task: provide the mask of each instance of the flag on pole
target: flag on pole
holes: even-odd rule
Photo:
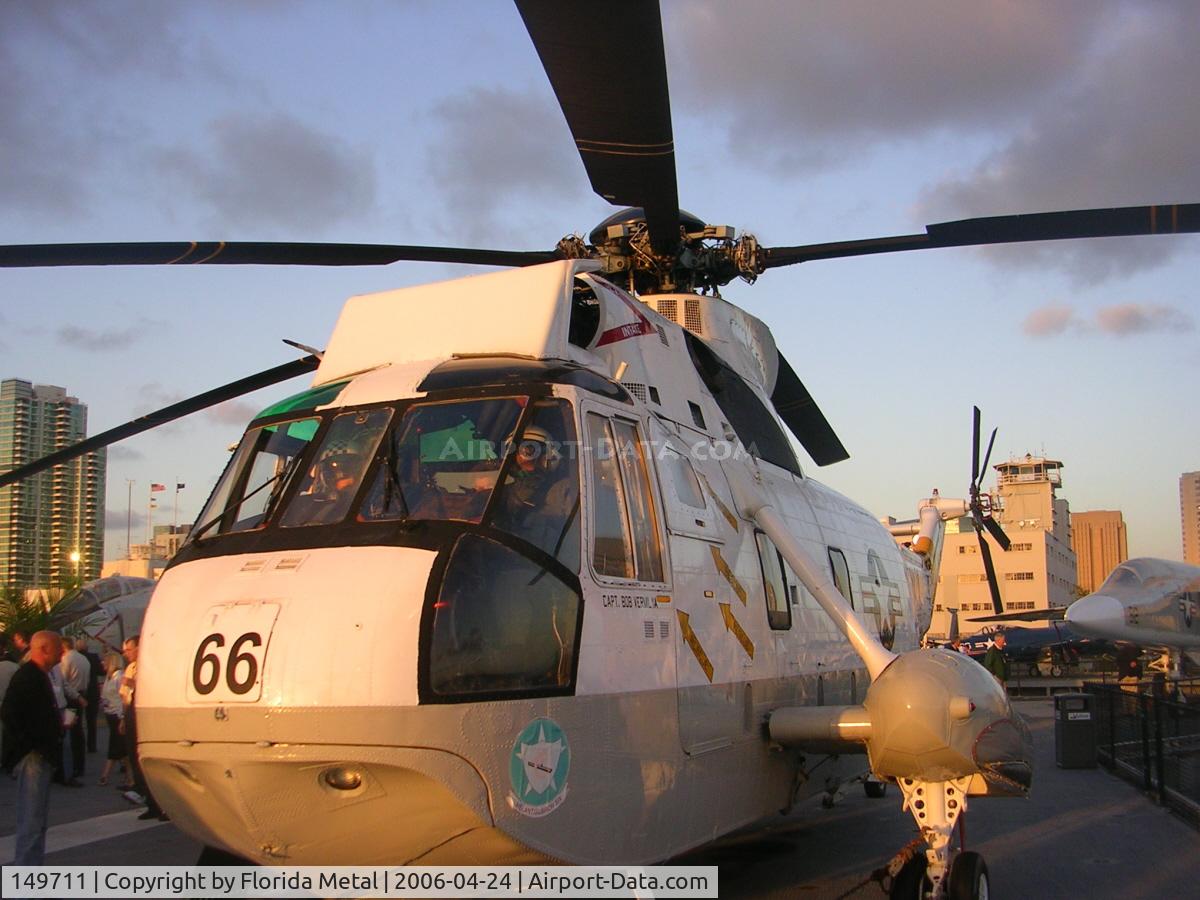
[[[156,492],[165,491],[166,488],[164,484],[160,483],[151,483],[150,488],[150,493]]]
[[[182,490],[186,487],[184,483],[176,483],[176,491]]]

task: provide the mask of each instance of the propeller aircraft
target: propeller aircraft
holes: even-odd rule
[[[1200,204],[1054,212],[938,223],[917,234],[773,248],[680,209],[659,5],[517,2],[595,192],[621,209],[590,232],[542,250],[261,242],[18,245],[0,247],[0,266],[201,265],[383,265],[407,259],[505,267],[505,271],[349,299],[324,350],[145,416],[51,458],[0,475],[0,489],[58,461],[309,370],[312,387],[262,410],[249,424],[187,540],[156,587],[142,630],[138,751],[156,798],[178,827],[216,851],[267,864],[639,863],[666,860],[863,772],[898,786],[928,850],[894,859],[894,896],[986,897],[988,872],[980,855],[954,846],[955,824],[977,796],[1023,796],[1031,785],[1030,736],[998,683],[965,654],[920,649],[935,587],[927,542],[906,550],[868,511],[802,472],[786,427],[819,467],[848,458],[846,449],[763,322],[723,297],[722,288],[800,262],[921,249],[1200,230]],[[978,417],[969,506],[978,528],[993,531],[980,490]]]

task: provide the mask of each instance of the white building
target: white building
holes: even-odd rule
[[[1055,496],[1061,485],[1062,461],[1029,455],[994,465],[998,474],[994,516],[1012,542],[1009,551],[1003,551],[991,537],[987,537],[1006,613],[1068,606],[1076,597],[1076,558],[1071,546],[1070,513],[1066,499]],[[973,634],[985,626],[970,620],[993,614],[993,605],[976,534],[969,517],[948,524],[941,561],[933,620],[929,636],[938,640],[948,633],[951,609],[957,609],[960,633]],[[1045,620],[1029,624],[1046,624]]]

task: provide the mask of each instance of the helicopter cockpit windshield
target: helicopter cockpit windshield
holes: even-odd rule
[[[191,535],[191,540],[247,532],[270,532],[281,545],[312,526],[344,523],[343,527],[360,529],[418,521],[443,521],[485,526],[517,538],[577,572],[579,565],[579,487],[576,433],[571,406],[565,399],[496,396],[407,403],[340,410],[252,427],[245,435]]]

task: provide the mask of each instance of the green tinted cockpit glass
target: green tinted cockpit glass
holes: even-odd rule
[[[298,410],[310,409],[330,403],[340,394],[342,390],[350,381],[346,380],[312,388],[288,397],[268,407],[260,412],[255,419],[282,414]]]

